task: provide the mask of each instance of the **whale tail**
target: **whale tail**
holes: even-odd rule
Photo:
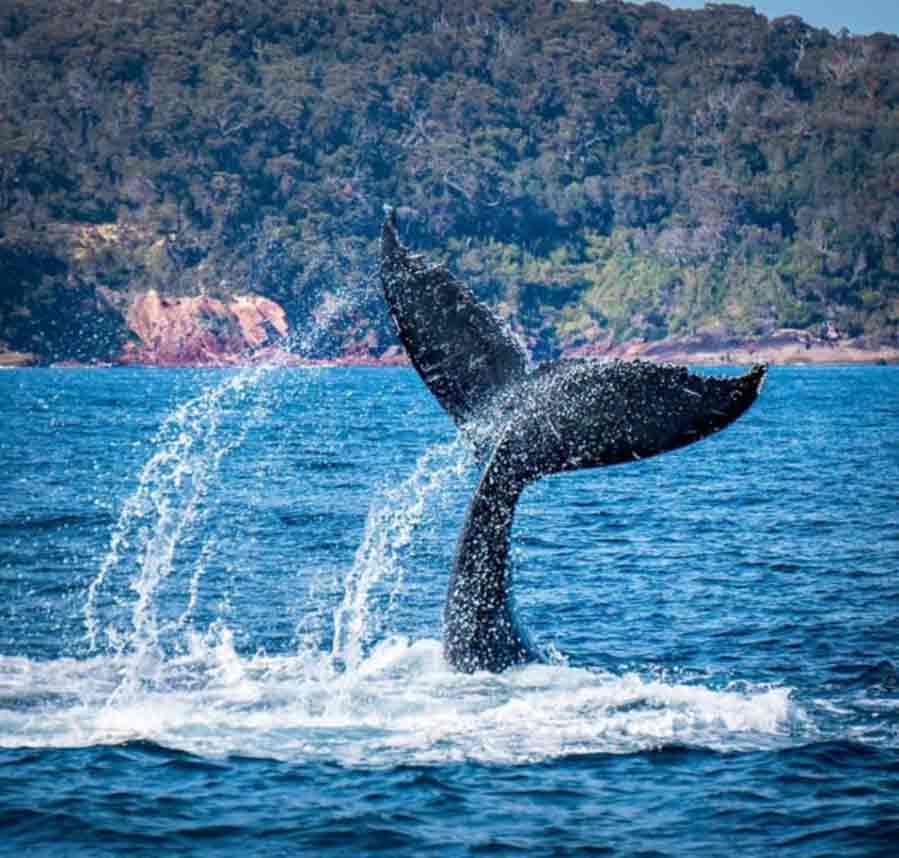
[[[413,365],[432,394],[461,428],[494,445],[510,423],[528,436],[522,443],[534,461],[537,448],[545,451],[546,467],[569,471],[576,458],[564,451],[584,446],[578,439],[604,442],[596,464],[611,464],[618,454],[625,461],[684,445],[728,424],[752,403],[765,376],[764,365],[739,378],[715,378],[691,374],[684,368],[637,361],[626,363],[573,360],[545,363],[532,370],[525,349],[506,323],[476,298],[470,289],[440,265],[431,266],[400,243],[392,209],[382,228],[380,273],[385,296],[399,336]],[[558,432],[574,420],[564,440]],[[626,437],[634,438],[634,449],[628,449]],[[640,428],[640,443],[634,431]]]
[[[737,378],[700,376],[681,367],[643,362],[558,361],[530,369],[526,354],[505,323],[474,297],[470,290],[440,266],[430,267],[401,245],[391,216],[382,231],[381,277],[390,310],[411,361],[426,385],[462,429],[472,434],[488,462],[470,504],[459,540],[444,611],[444,652],[449,663],[461,671],[500,670],[536,657],[516,622],[511,605],[509,541],[517,500],[526,485],[544,475],[634,461],[685,446],[727,426],[751,406],[763,386],[767,368],[760,364]]]

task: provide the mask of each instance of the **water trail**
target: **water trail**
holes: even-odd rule
[[[127,500],[111,533],[109,546],[98,572],[89,587],[84,612],[86,635],[91,652],[106,645],[127,663],[119,692],[133,691],[141,682],[152,681],[159,673],[167,655],[190,647],[190,624],[199,603],[202,577],[216,549],[215,538],[204,532],[209,494],[215,488],[223,462],[270,415],[277,387],[269,382],[274,367],[265,364],[247,367],[178,406],[164,420],[151,445],[154,451],[139,473],[137,487]],[[313,351],[332,323],[368,297],[366,289],[351,288],[339,292],[313,313],[307,328],[296,330],[280,345],[302,358]],[[189,581],[183,582],[186,594],[163,592],[169,578],[178,578],[181,568],[191,569]],[[182,607],[171,604],[174,598],[186,599]]]
[[[126,502],[111,535],[110,544],[99,571],[89,587],[85,611],[85,625],[91,650],[100,645],[99,595],[109,579],[130,575],[129,585],[136,598],[127,614],[129,622],[120,617],[105,628],[108,643],[120,653],[127,649],[142,657],[157,649],[163,629],[157,621],[157,591],[172,572],[178,550],[185,535],[203,522],[206,513],[203,503],[220,470],[223,459],[242,443],[252,426],[266,413],[260,408],[268,392],[259,384],[269,370],[263,366],[245,370],[180,405],[166,418],[151,444],[155,451],[140,471],[137,488]],[[232,413],[239,414],[236,430],[223,431],[223,424]],[[195,571],[202,575],[203,554],[196,560]],[[192,612],[196,600],[193,592],[185,612]],[[199,578],[191,583],[192,591],[199,587]]]
[[[383,630],[403,586],[405,570],[402,561],[402,552],[425,515],[430,502],[456,480],[464,476],[471,464],[471,448],[458,436],[453,441],[433,446],[421,455],[411,475],[398,485],[384,488],[370,507],[362,542],[356,553],[353,565],[345,577],[343,598],[334,615],[333,659],[351,669],[357,668],[364,656],[367,645]],[[389,586],[386,605],[379,611],[372,611],[373,596]]]

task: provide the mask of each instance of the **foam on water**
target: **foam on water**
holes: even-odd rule
[[[204,638],[194,636],[189,652],[165,662],[153,687],[121,693],[121,679],[130,667],[121,655],[41,663],[15,658],[0,658],[0,745],[7,747],[80,747],[140,740],[207,756],[242,755],[295,761],[328,760],[351,766],[377,766],[403,763],[434,764],[466,760],[512,764],[583,753],[631,753],[674,744],[734,752],[787,745],[811,728],[806,715],[791,701],[789,689],[760,687],[714,690],[698,685],[669,683],[631,673],[619,676],[558,665],[531,665],[498,675],[454,673],[444,664],[439,641],[390,638],[382,642],[352,670],[336,671],[327,653],[279,657],[237,654],[228,631],[220,627]]]

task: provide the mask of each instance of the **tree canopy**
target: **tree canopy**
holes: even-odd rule
[[[258,293],[279,302],[299,327],[323,298],[362,282],[374,267],[383,205],[397,204],[410,243],[445,254],[446,261],[500,307],[540,354],[603,336],[658,338],[716,328],[738,336],[828,324],[847,336],[899,341],[899,38],[885,35],[854,37],[811,28],[794,16],[771,21],[742,6],[708,5],[704,11],[673,11],[662,5],[547,0],[420,0],[247,0],[239,4],[214,0],[5,0],[0,21],[0,342],[51,359],[104,357],[122,346],[121,305],[150,287],[168,295]],[[346,322],[322,348],[335,350],[372,329],[387,343],[387,321],[373,306]]]

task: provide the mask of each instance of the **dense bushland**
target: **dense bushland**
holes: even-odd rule
[[[820,328],[879,341],[899,339],[899,37],[834,35],[791,17],[770,21],[741,6],[710,6],[700,12],[673,11],[661,5],[523,0],[432,0],[143,0],[5,0],[0,7],[0,342],[47,359],[104,357],[122,347],[121,311],[133,293],[151,288],[171,294],[259,292],[281,303],[296,325],[329,293],[359,285],[374,267],[383,204],[398,204],[409,241],[440,253],[526,332],[539,353],[603,336],[660,338],[714,328],[736,335],[761,334],[780,327]],[[326,348],[336,349],[373,327],[385,343],[389,330],[374,301],[346,321]]]

